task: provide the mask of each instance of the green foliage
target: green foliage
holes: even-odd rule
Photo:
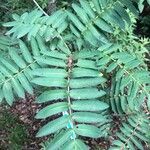
[[[115,140],[113,143],[113,147],[109,149],[111,149],[111,150],[128,149],[134,150],[136,148],[142,150],[144,150],[145,149],[142,144],[142,140],[144,142],[149,142],[149,137],[147,135],[150,129],[150,124],[149,126],[150,121],[147,115],[143,114],[138,114],[136,115],[131,115],[126,122],[122,124],[122,127],[120,128],[120,132],[117,132],[116,135],[117,135],[119,139]]]
[[[45,86],[52,88],[56,88],[58,90],[50,90],[46,91],[39,96],[38,101],[40,103],[48,102],[48,101],[52,102],[52,103],[41,110],[37,113],[36,118],[39,119],[44,119],[48,117],[68,111],[70,114],[62,116],[48,123],[40,129],[37,135],[38,137],[47,135],[56,132],[56,131],[66,127],[69,122],[71,125],[71,129],[66,130],[61,136],[63,136],[60,140],[60,144],[56,144],[56,140],[60,135],[56,136],[53,141],[49,144],[48,149],[53,149],[62,146],[65,142],[70,141],[70,135],[75,136],[74,138],[79,135],[89,137],[94,137],[96,138],[101,136],[101,131],[96,127],[91,124],[95,123],[106,122],[107,118],[98,113],[110,107],[104,102],[99,100],[99,98],[105,95],[105,92],[96,87],[97,85],[102,84],[106,81],[102,76],[102,75],[98,70],[94,62],[91,57],[87,57],[81,58],[81,54],[86,50],[81,51],[76,54],[81,59],[74,58],[74,54],[70,54],[70,56],[66,55],[60,48],[58,52],[56,49],[57,55],[52,55],[53,53],[48,53],[40,51],[46,55],[37,57],[36,56],[37,63],[43,63],[49,66],[48,68],[39,68],[32,71],[33,75],[37,78],[33,78],[32,82],[38,85]],[[76,143],[70,143],[70,146],[81,144],[85,148],[86,148],[81,141],[76,139]],[[67,60],[73,62],[71,63],[78,62],[73,64],[68,64]],[[57,101],[61,98],[61,102]],[[84,62],[87,61],[90,65]],[[70,52],[69,48],[68,50],[69,54]],[[51,101],[55,100],[55,103]],[[74,112],[78,110],[80,112]],[[88,122],[88,125],[84,124]],[[54,69],[54,67],[58,67]],[[89,105],[91,106],[89,109]],[[93,132],[89,131],[93,130]]]
[[[7,55],[8,49],[16,45],[18,44],[16,43],[18,43],[16,39],[13,39],[7,36],[0,35],[0,57],[2,57],[6,55]]]
[[[42,16],[42,12],[37,10],[35,10],[30,13],[25,13],[21,16],[19,16],[15,14],[13,15],[14,21],[12,22],[5,23],[4,26],[9,27],[13,27],[11,30],[6,33],[6,34],[10,34],[14,33],[14,36],[17,36],[17,38],[20,38],[27,34],[28,34],[28,39],[30,40],[32,36],[36,36],[38,32],[41,36],[44,36],[46,40],[49,40],[49,38],[53,38],[64,31],[67,27],[67,24],[65,20],[66,16],[66,15],[63,10],[60,10],[56,12],[56,13],[51,16]],[[54,21],[58,16],[58,20],[55,22]]]
[[[46,144],[46,150],[69,149],[85,150],[90,148],[84,142],[82,137],[95,138],[103,137],[108,138],[112,122],[111,115],[113,113],[117,115],[127,115],[127,121],[123,121],[119,131],[116,134],[117,140],[114,141],[110,149],[144,149],[142,143],[149,143],[150,139],[147,135],[147,131],[149,127],[149,117],[146,115],[150,108],[150,73],[148,69],[146,56],[148,52],[145,46],[149,43],[149,39],[140,39],[133,35],[134,26],[135,20],[138,16],[138,12],[133,1],[125,0],[79,0],[79,3],[73,3],[70,9],[61,9],[55,12],[50,16],[44,16],[42,12],[36,9],[29,13],[25,13],[20,16],[15,14],[13,16],[13,21],[4,23],[4,27],[12,27],[6,34],[18,39],[18,43],[12,46],[5,44],[8,51],[8,56],[1,59],[0,62],[1,76],[0,91],[1,101],[4,97],[10,106],[13,103],[14,95],[18,95],[20,97],[24,97],[25,92],[33,94],[33,87],[39,86],[46,87],[45,91],[41,93],[37,99],[37,103],[47,104],[34,116],[38,119],[44,119],[51,118],[51,120],[41,128],[37,134],[37,137],[46,136],[50,134],[54,134],[54,138]],[[29,42],[23,42],[21,38]]]
[[[144,63],[134,55],[131,54],[127,52],[118,52],[119,48],[119,46],[113,45],[113,46],[108,44],[103,46],[99,48],[100,54],[100,60],[97,61],[98,65],[100,68],[104,66],[105,66],[106,72],[109,73],[114,71],[115,69],[115,76],[112,80],[111,94],[116,96],[111,98],[112,106],[113,111],[121,113],[122,109],[125,113],[136,110],[136,111],[140,111],[140,106],[143,101],[144,101],[143,97],[149,97],[149,87],[146,86],[149,85],[149,72],[143,69],[144,67],[142,66]],[[142,93],[139,93],[139,90],[142,90]],[[113,105],[116,103],[116,106]],[[113,54],[112,52],[113,49]]]
[[[24,98],[25,96],[25,91],[31,94],[33,94],[33,88],[31,82],[30,82],[32,78],[31,70],[38,67],[38,66],[37,62],[33,59],[33,57],[38,55],[39,51],[39,49],[36,49],[33,47],[35,43],[36,45],[36,40],[34,39],[32,39],[31,46],[32,52],[30,51],[29,50],[26,44],[21,40],[19,40],[18,45],[18,47],[7,47],[8,49],[8,53],[7,57],[1,58],[0,61],[1,74],[0,91],[1,94],[0,95],[1,101],[4,97],[5,98],[8,104],[11,106],[14,100],[14,95],[18,95],[19,97]]]

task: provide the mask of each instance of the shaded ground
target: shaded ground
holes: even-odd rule
[[[0,108],[0,150],[39,150],[43,147],[41,147],[41,143],[45,142],[48,138],[49,137],[40,138],[36,138],[36,132],[37,134],[39,128],[49,120],[42,121],[40,120],[35,119],[34,117],[36,113],[42,106],[40,105],[35,104],[35,97],[28,95],[26,95],[26,99],[24,100],[21,99],[14,103],[12,107],[7,106],[5,105],[1,105]],[[109,137],[109,141],[107,141],[103,138],[99,139],[95,140],[97,139],[84,138],[84,140],[91,148],[91,150],[108,150],[109,146],[110,146],[111,142],[115,137]],[[115,135],[113,134],[118,130],[121,123],[118,117],[114,116],[114,126],[111,130],[111,135]]]
[[[46,140],[48,138],[36,138],[35,136],[39,128],[43,123],[42,121],[35,119],[34,118],[36,111],[38,111],[39,106],[34,103],[34,97],[27,95],[25,100],[20,100],[14,103],[15,104],[11,107],[5,106],[6,105],[1,106],[0,111],[0,150],[33,150],[37,149],[36,150],[40,149],[40,143]]]
[[[45,142],[48,138],[49,137],[40,138],[36,138],[36,134],[39,128],[49,120],[42,121],[34,118],[35,114],[41,106],[34,103],[35,99],[35,98],[29,95],[27,95],[25,100],[19,100],[11,107],[5,105],[1,105],[0,108],[0,150],[39,150],[43,147],[40,146],[42,142]],[[96,140],[90,139],[85,138],[86,143],[91,146],[93,150],[98,150],[105,149],[107,150],[110,144],[110,142],[106,141],[103,139]]]

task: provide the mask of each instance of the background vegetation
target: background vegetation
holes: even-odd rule
[[[36,132],[37,132],[37,128],[44,124],[41,121],[37,122],[33,119],[36,112],[36,110],[41,106],[34,105],[34,98],[32,98],[28,95],[27,94],[26,99],[26,100],[23,104],[25,108],[21,111],[17,108],[23,103],[15,103],[11,108],[4,104],[0,107],[0,149],[21,150],[23,147],[27,149],[36,147],[37,149],[41,148],[40,143],[48,139],[47,138],[47,137],[42,139],[41,141],[36,141],[34,137]],[[5,22],[7,22],[11,20],[12,16],[13,13],[22,14],[23,12],[30,11],[37,7],[33,1],[29,0],[4,0],[0,2],[0,31],[2,35],[6,30],[2,25]],[[138,20],[134,31],[137,36],[142,37],[150,37],[150,8],[147,3],[145,3],[144,10],[141,12],[139,20]],[[49,14],[55,10],[59,8],[65,7],[69,7],[73,1],[73,0],[52,1],[48,0],[37,0],[38,4]],[[94,140],[90,140],[90,141],[86,139],[88,144],[93,145],[94,149],[106,149],[109,144],[109,142],[104,139],[99,141]],[[30,131],[31,129],[29,124],[31,124],[35,125],[35,129],[34,131]],[[118,122],[118,127],[120,123],[120,122],[119,118],[114,117],[115,121]],[[35,108],[35,110],[33,111],[26,111],[26,110],[28,106],[31,109]],[[113,133],[117,129],[117,125],[116,127],[115,125]],[[46,143],[41,145],[43,146],[47,144]],[[33,137],[31,137],[31,133],[33,133],[32,135]],[[25,111],[22,115],[23,110]],[[146,57],[149,59],[149,56]],[[29,118],[27,117],[30,116]]]

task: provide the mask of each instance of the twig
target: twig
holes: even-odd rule
[[[44,15],[49,16],[40,6],[36,1],[37,0],[33,0],[33,1],[36,5],[43,13]]]

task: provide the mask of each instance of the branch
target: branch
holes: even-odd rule
[[[49,16],[40,6],[36,1],[37,0],[33,0],[33,1],[36,5],[43,13],[44,15]]]

